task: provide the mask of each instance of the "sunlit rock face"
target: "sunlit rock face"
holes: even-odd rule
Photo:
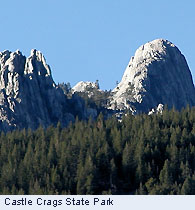
[[[92,89],[98,89],[96,90],[100,89],[98,88],[96,83],[94,82],[86,81],[88,82],[81,81],[77,83],[72,89],[73,93],[76,92],[83,92],[90,91]]]
[[[9,130],[15,128],[30,128],[34,129],[41,125],[44,127],[54,124],[56,124],[59,120],[64,126],[70,121],[74,120],[73,115],[66,110],[67,99],[63,92],[53,81],[50,68],[41,52],[32,49],[30,57],[27,58],[19,51],[14,52],[4,51],[0,53],[0,126],[1,130]]]
[[[113,98],[111,104],[111,108],[125,109],[129,109],[133,112],[148,112],[154,108],[158,107],[159,104],[168,105],[169,109],[174,106],[176,109],[180,109],[188,104],[191,106],[195,106],[195,89],[193,83],[191,74],[185,58],[180,51],[175,45],[168,41],[163,39],[158,39],[147,43],[139,48],[131,59],[125,71],[121,81],[113,91]]]
[[[71,99],[66,96],[60,86],[55,84],[52,77],[50,68],[41,52],[36,50],[32,50],[30,55],[27,59],[18,49],[16,52],[4,51],[0,53],[0,130],[6,131],[16,129],[30,128],[35,129],[41,124],[45,128],[51,125],[56,125],[59,121],[62,126],[66,126],[70,122],[74,122],[77,115],[81,119],[89,119],[90,115],[94,120],[97,116],[97,110],[85,106],[85,102],[78,96],[78,92],[87,92],[89,97],[93,94],[93,90],[101,91],[97,83],[89,82],[79,82],[72,90],[73,94]],[[136,51],[135,56],[131,58],[129,63],[125,71],[121,81],[113,91],[109,101],[108,109],[114,109],[110,115],[114,113],[125,113],[122,111],[127,109],[134,113],[138,113],[143,112],[151,114],[156,113],[161,113],[166,104],[170,108],[174,106],[178,110],[187,105],[195,106],[195,89],[193,83],[191,74],[185,58],[176,46],[167,40],[157,39],[142,46]]]

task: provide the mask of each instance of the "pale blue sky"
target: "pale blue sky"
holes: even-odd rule
[[[5,1],[1,0],[0,9],[0,51],[7,49],[13,51],[20,49],[24,55],[29,56],[30,50],[35,48],[43,53],[52,70],[53,77],[56,83],[61,82],[70,82],[73,87],[80,80],[87,81],[93,81],[99,79],[101,89],[112,89],[115,85],[117,80],[120,81],[130,57],[134,55],[135,51],[140,45],[157,38],[164,38],[169,40],[177,46],[185,56],[190,67],[193,77],[195,77],[195,0],[165,0],[161,1],[153,0],[57,0],[13,0]]]

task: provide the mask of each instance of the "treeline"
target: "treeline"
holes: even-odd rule
[[[96,121],[89,120],[88,122],[76,120],[75,124],[71,124],[66,128],[61,128],[60,124],[55,127],[50,127],[45,130],[40,126],[36,131],[26,130],[9,132],[5,134],[2,132],[0,138],[0,193],[3,194],[133,194],[195,194],[195,108],[188,108],[179,111],[173,110],[164,110],[163,114],[151,115],[150,116],[143,114],[135,116],[130,115],[124,116],[120,123],[114,116],[106,121],[101,113]]]

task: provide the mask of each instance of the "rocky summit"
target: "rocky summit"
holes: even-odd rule
[[[44,127],[55,124],[59,121],[65,126],[69,121],[74,120],[74,116],[67,110],[67,99],[63,92],[53,81],[50,68],[41,52],[32,49],[30,57],[27,58],[19,51],[14,52],[6,51],[0,53],[0,129],[6,131],[15,128],[30,128],[34,129],[41,125]]]
[[[193,83],[191,74],[185,58],[174,44],[164,39],[157,39],[142,46],[136,51],[135,56],[131,58],[120,83],[117,86],[112,92],[103,91],[99,89],[98,79],[95,83],[89,82],[79,82],[71,91],[68,85],[56,85],[52,77],[50,68],[41,52],[36,50],[32,50],[30,55],[27,59],[20,51],[12,52],[7,50],[0,53],[0,130],[7,131],[14,129],[30,128],[35,129],[40,125],[46,128],[51,125],[55,125],[60,121],[62,126],[68,125],[70,121],[74,122],[77,116],[82,120],[89,119],[89,117],[95,119],[102,110],[106,118],[114,114],[123,115],[124,110],[131,110],[132,114],[143,112],[151,114],[158,113],[162,113],[165,104],[170,108],[174,107],[179,110],[187,105],[195,106],[195,89]]]
[[[94,82],[87,81],[87,82],[80,81],[80,82],[75,85],[72,89],[73,92],[86,92],[91,90],[92,89],[97,89],[97,90],[99,89],[98,85]]]
[[[131,59],[125,71],[121,81],[112,92],[113,96],[111,102],[111,109],[121,109],[119,110],[130,109],[133,113],[138,112],[148,112],[155,109],[160,105],[166,105],[170,108],[174,107],[179,110],[187,105],[194,106],[195,104],[195,90],[189,68],[185,58],[174,44],[164,39],[157,39],[139,47],[135,54]]]

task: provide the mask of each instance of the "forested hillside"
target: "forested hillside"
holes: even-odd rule
[[[76,120],[76,122],[63,129],[59,123],[57,127],[50,127],[45,130],[41,127],[34,131],[28,130],[14,131],[6,133],[1,132],[0,141],[0,193],[3,194],[195,194],[195,108],[188,108],[179,112],[174,109],[170,110],[164,109],[163,114],[151,115],[149,116],[145,114],[134,116],[130,114],[125,116],[120,123],[114,116],[106,121],[101,113],[96,121],[89,120],[88,122]]]

